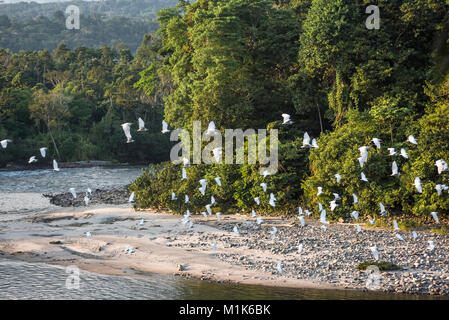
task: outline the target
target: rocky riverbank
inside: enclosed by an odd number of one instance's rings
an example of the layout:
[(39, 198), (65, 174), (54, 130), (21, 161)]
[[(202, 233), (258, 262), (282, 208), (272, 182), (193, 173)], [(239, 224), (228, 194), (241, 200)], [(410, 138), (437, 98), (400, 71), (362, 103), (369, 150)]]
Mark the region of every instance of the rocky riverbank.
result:
[[(124, 188), (119, 189), (105, 190), (97, 189), (93, 190), (91, 195), (88, 194), (89, 200), (88, 205), (109, 204), (115, 205), (119, 205), (128, 203), (129, 197), (129, 192)], [(74, 198), (72, 194), (69, 191), (68, 193), (56, 194), (43, 194), (43, 196), (49, 198), (51, 204), (61, 207), (79, 207), (86, 206), (84, 199), (84, 197), (87, 193), (77, 194), (77, 198)]]

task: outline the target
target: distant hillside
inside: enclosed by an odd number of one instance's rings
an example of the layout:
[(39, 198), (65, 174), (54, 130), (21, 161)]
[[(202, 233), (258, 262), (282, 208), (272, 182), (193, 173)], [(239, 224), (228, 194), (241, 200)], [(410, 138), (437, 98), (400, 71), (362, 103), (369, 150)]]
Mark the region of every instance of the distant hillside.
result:
[[(144, 35), (157, 30), (156, 14), (161, 8), (175, 7), (177, 0), (108, 0), (91, 2), (81, 1), (73, 1), (41, 4), (33, 3), (0, 4), (0, 48), (7, 48), (14, 52), (22, 50), (40, 50), (44, 49), (53, 50), (61, 43), (65, 43), (67, 47), (74, 49), (79, 46), (98, 48), (104, 45), (114, 46), (121, 42), (131, 49), (132, 53), (135, 53)], [(81, 9), (80, 30), (67, 30), (65, 24), (65, 10), (69, 4), (75, 4)]]

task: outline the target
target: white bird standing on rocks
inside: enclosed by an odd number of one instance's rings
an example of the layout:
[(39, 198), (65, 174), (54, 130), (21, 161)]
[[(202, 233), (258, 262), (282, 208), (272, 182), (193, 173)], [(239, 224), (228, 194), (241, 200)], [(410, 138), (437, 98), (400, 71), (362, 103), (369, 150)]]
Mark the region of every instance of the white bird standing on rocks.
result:
[(406, 241), (404, 239), (400, 234), (396, 234), (396, 238), (400, 241)]
[(75, 200), (77, 198), (77, 194), (76, 193), (75, 188), (70, 188), (69, 190)]
[(39, 161), (36, 159), (36, 156), (32, 156), (32, 158), (31, 156), (28, 162), (28, 164), (34, 163)]
[(91, 236), (91, 232), (87, 231), (89, 232), (86, 232), (86, 238), (89, 239), (90, 239), (92, 235)]
[(88, 206), (89, 200), (90, 200), (88, 196), (86, 195), (85, 194), (84, 200), (85, 206)]
[(239, 232), (237, 226), (234, 226), (233, 231), (237, 236), (239, 236)]
[(128, 202), (130, 203), (134, 202), (135, 192), (132, 192), (129, 198)]
[(373, 138), (372, 141), (376, 146), (378, 149), (381, 149), (380, 139), (378, 138)]
[(378, 246), (373, 246), (369, 248), (372, 253), (375, 260), (378, 261), (379, 259), (379, 253), (377, 247)]
[(365, 182), (368, 182), (368, 180), (363, 172), (361, 172), (361, 180)]
[(429, 245), (427, 249), (431, 251), (433, 251), (435, 247), (434, 241), (430, 240), (428, 240)]
[(441, 173), (448, 170), (448, 164), (443, 160), (441, 159), (436, 161), (435, 166), (437, 166), (438, 172), (438, 174), (442, 174)]
[(45, 147), (43, 147), (39, 149), (41, 154), (42, 158), (45, 158), (46, 156), (46, 151), (49, 149)]
[(302, 254), (301, 253), (303, 250), (303, 244), (302, 243), (297, 246), (297, 250), (298, 254)]
[(416, 145), (418, 144), (416, 140), (413, 135), (410, 135), (407, 140), (407, 142), (411, 143), (412, 144)]
[(146, 131), (148, 130), (145, 128), (145, 124), (142, 118), (139, 117), (138, 120), (139, 129), (138, 130), (139, 132)]
[(437, 212), (431, 212), (431, 214), (436, 223), (439, 223), (439, 219), (438, 218)]
[(251, 212), (252, 218), (256, 218), (257, 216), (256, 212), (254, 210), (253, 208)]
[(131, 143), (135, 141), (131, 139), (133, 138), (132, 137), (130, 132), (131, 126), (133, 124), (129, 123), (125, 123), (121, 125), (125, 135), (127, 139), (127, 143)]
[(140, 226), (143, 226), (144, 224), (144, 219), (142, 218), (139, 223)]
[(212, 246), (212, 250), (215, 251), (217, 250), (217, 245), (214, 243), (212, 243), (211, 246)]
[(170, 130), (168, 130), (168, 126), (167, 121), (166, 123), (163, 119), (162, 124), (162, 131), (160, 131), (164, 134), (170, 132)]
[(302, 228), (303, 227), (305, 226), (305, 221), (304, 216), (300, 216), (298, 217)]
[(281, 261), (278, 261), (277, 264), (277, 270), (281, 275), (282, 273), (282, 265)]
[(222, 183), (221, 185), (221, 178), (219, 177), (214, 178), (215, 182), (216, 180), (217, 185), (221, 187)]
[(92, 195), (92, 191), (91, 188), (87, 188), (86, 190), (88, 194), (89, 192), (89, 195)]
[(3, 149), (6, 149), (8, 144), (8, 143), (12, 143), (12, 140), (8, 139), (7, 139), (0, 141), (0, 143)]
[(258, 225), (262, 224), (264, 221), (262, 218), (258, 217), (257, 216), (256, 222)]
[(302, 207), (299, 207), (298, 210), (298, 215), (304, 215), (304, 213)]
[(415, 240), (418, 238), (417, 232), (416, 234), (416, 231), (412, 231), (412, 235), (414, 241)]
[(126, 254), (131, 254), (135, 252), (133, 247), (129, 246), (126, 246), (125, 250), (124, 250)]
[(283, 125), (288, 124), (292, 124), (292, 122), (290, 118), (290, 115), (288, 114), (284, 114), (286, 113), (282, 114), (283, 119), (283, 123), (282, 123)]
[(406, 159), (408, 159), (408, 154), (407, 152), (403, 147), (400, 151), (402, 157)]
[(206, 212), (201, 212), (201, 213), (207, 220), (207, 216), (208, 217)]
[(414, 184), (413, 184), (416, 188), (419, 193), (422, 193), (422, 188), (421, 181), (419, 177), (416, 177), (414, 181)]
[(326, 211), (324, 210), (323, 209), (320, 215), (320, 221), (323, 225), (328, 223), (328, 221), (326, 219)]
[(340, 184), (341, 178), (342, 178), (340, 174), (335, 174), (334, 176), (336, 179), (338, 184), (339, 182)]
[(362, 229), (360, 225), (358, 224), (356, 224), (357, 233), (363, 232), (362, 231)]
[(53, 170), (56, 171), (60, 171), (59, 166), (58, 168), (58, 164), (55, 159), (54, 161), (53, 159)]
[(272, 231), (270, 233), (273, 239), (275, 238), (278, 230), (276, 227), (272, 227)]

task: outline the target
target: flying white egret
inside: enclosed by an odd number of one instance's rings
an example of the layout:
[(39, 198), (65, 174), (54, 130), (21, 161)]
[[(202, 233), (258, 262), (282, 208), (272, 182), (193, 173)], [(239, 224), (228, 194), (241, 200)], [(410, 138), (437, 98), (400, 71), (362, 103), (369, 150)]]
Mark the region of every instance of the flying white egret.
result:
[(138, 130), (139, 132), (146, 131), (148, 130), (145, 128), (145, 124), (142, 118), (139, 117), (138, 120), (139, 129)]
[(324, 211), (323, 210), (323, 207), (321, 203), (318, 203), (319, 211), (320, 212)]
[(255, 197), (257, 198), (254, 198), (254, 202), (255, 201), (257, 205), (260, 205), (260, 201), (259, 197)]
[(304, 216), (300, 216), (298, 217), (302, 228), (303, 227), (305, 226), (305, 221)]
[(374, 258), (377, 262), (379, 259), (379, 255), (378, 251), (377, 246), (376, 246), (369, 247), (370, 250), (373, 255)]
[(357, 233), (363, 232), (362, 231), (362, 229), (360, 225), (358, 224), (356, 224)]
[(359, 202), (358, 203), (358, 198), (356, 194), (351, 195), (353, 196), (353, 204), (358, 204)]
[(219, 186), (223, 185), (221, 183), (221, 178), (219, 177), (217, 177), (213, 179), (216, 181), (216, 182), (218, 186)]
[(404, 239), (400, 234), (396, 234), (396, 238), (400, 241), (406, 241)]
[(435, 187), (435, 188), (437, 192), (438, 196), (440, 196), (443, 190), (443, 186), (441, 184), (437, 184)]
[(371, 225), (374, 225), (376, 220), (375, 218), (371, 219), (368, 219)]
[(199, 182), (201, 186), (199, 189), (203, 196), (204, 194), (205, 196), (205, 193), (207, 185), (207, 181), (206, 179), (203, 179), (199, 180)]
[(302, 148), (311, 147), (310, 141), (310, 137), (307, 132), (305, 132), (303, 138)]
[(56, 171), (60, 171), (59, 166), (58, 168), (58, 164), (55, 159), (54, 161), (53, 159), (53, 170)]
[(212, 211), (210, 203), (209, 205), (208, 203), (205, 207), (207, 212), (208, 212), (209, 215), (212, 215)]
[(253, 218), (256, 218), (257, 216), (256, 211), (255, 213), (254, 209), (252, 209), (251, 214)]
[(433, 251), (435, 247), (434, 241), (430, 240), (428, 240), (429, 245), (427, 249), (431, 251)]
[(45, 147), (43, 147), (39, 149), (41, 154), (42, 158), (45, 158), (46, 156), (46, 151), (49, 149)]
[(189, 203), (190, 201), (189, 200), (189, 196), (187, 195), (185, 195), (185, 203)]
[(338, 184), (339, 182), (340, 184), (341, 178), (342, 178), (340, 174), (335, 174), (334, 176), (336, 179)]
[(70, 188), (69, 190), (75, 200), (77, 198), (77, 194), (76, 193), (75, 188)]
[(234, 226), (233, 231), (237, 236), (239, 236), (239, 232), (237, 226)]
[(277, 201), (273, 193), (270, 193), (270, 195), (269, 204), (273, 207), (277, 206), (276, 205), (275, 201), (276, 202)]
[(361, 180), (365, 182), (368, 182), (368, 180), (363, 172), (361, 172)]
[(395, 231), (399, 231), (400, 230), (398, 224), (396, 220), (394, 220), (393, 223), (394, 229)]
[(372, 142), (376, 145), (377, 149), (381, 149), (380, 139), (378, 138), (374, 138), (373, 137)]
[(267, 190), (267, 184), (265, 183), (261, 183), (260, 185), (262, 188), (265, 193)]
[(186, 169), (183, 167), (182, 170), (182, 179), (180, 180), (188, 180), (187, 173)]
[(212, 205), (216, 204), (216, 200), (215, 200), (214, 196), (211, 196), (211, 205)]
[(264, 221), (261, 217), (257, 217), (256, 222), (259, 226), (261, 224), (264, 223)]
[(422, 188), (421, 181), (419, 177), (416, 177), (414, 181), (414, 184), (413, 184), (419, 193), (422, 193)]
[(303, 244), (299, 244), (297, 247), (297, 251), (299, 255), (303, 250)]
[(442, 174), (441, 173), (448, 170), (448, 164), (443, 160), (441, 159), (436, 161), (435, 166), (437, 166), (438, 172), (438, 174)]
[(401, 156), (406, 159), (408, 159), (408, 154), (407, 152), (403, 147), (400, 151)]
[(214, 159), (217, 164), (220, 163), (222, 155), (222, 149), (220, 148), (215, 148), (212, 150)]
[(86, 206), (88, 206), (89, 200), (90, 200), (88, 196), (86, 195), (84, 198), (84, 202)]
[(341, 200), (341, 198), (338, 193), (333, 193), (334, 197), (334, 199), (335, 201), (340, 200)]
[(281, 275), (282, 273), (282, 265), (281, 261), (278, 261), (277, 264), (277, 270)]
[(412, 231), (412, 235), (414, 241), (415, 240), (418, 238), (418, 235), (416, 231)]
[(130, 203), (134, 202), (135, 192), (132, 192), (129, 198), (128, 202)]
[(215, 123), (212, 121), (211, 121), (208, 126), (208, 128), (206, 132), (206, 135), (209, 136), (214, 136), (219, 134), (219, 133), (216, 129)]
[(318, 187), (317, 190), (318, 188), (317, 196), (321, 195), (322, 193), (323, 195), (322, 187)]
[(272, 231), (270, 233), (273, 239), (275, 238), (278, 230), (276, 227), (272, 227)]
[(432, 216), (436, 223), (439, 223), (439, 219), (437, 213), (438, 212), (431, 212), (431, 216)]
[(363, 164), (367, 162), (368, 158), (368, 150), (371, 148), (368, 146), (363, 146), (359, 148), (360, 154), (360, 158), (358, 158), (361, 166), (363, 169)]
[(381, 211), (381, 215), (384, 216), (386, 214), (386, 210), (384, 205), (381, 203), (379, 203), (380, 211)]
[(208, 217), (206, 212), (201, 212), (201, 213), (207, 220), (207, 216)]
[(290, 118), (290, 115), (288, 114), (284, 114), (286, 113), (282, 114), (283, 119), (283, 123), (282, 123), (283, 125), (288, 124), (292, 124), (292, 122)]
[(133, 138), (132, 137), (130, 132), (132, 123), (125, 123), (121, 125), (125, 135), (127, 139), (127, 143), (131, 143), (135, 141), (131, 139)]
[(398, 167), (396, 162), (395, 160), (392, 164), (392, 172), (391, 176), (399, 176), (400, 174), (398, 170)]
[(338, 208), (338, 203), (337, 205), (336, 200), (334, 200), (330, 202), (330, 207), (331, 211), (334, 211), (337, 206)]
[(0, 141), (0, 143), (3, 149), (6, 149), (8, 144), (13, 142), (11, 141), (13, 140), (7, 139)]
[(397, 155), (397, 151), (396, 153), (395, 148), (388, 148), (389, 154), (391, 156), (396, 156)]
[(416, 140), (413, 135), (410, 135), (407, 140), (407, 142), (411, 143), (412, 144), (416, 145), (418, 144)]
[(219, 221), (221, 221), (221, 213), (219, 212), (216, 213), (217, 219)]
[(319, 148), (319, 144), (318, 146), (316, 139), (312, 139), (312, 146), (311, 144), (312, 148), (314, 148), (318, 149)]
[(87, 231), (89, 232), (86, 232), (86, 238), (89, 239), (90, 239), (92, 235), (91, 232)]
[(31, 156), (28, 162), (28, 164), (35, 163), (33, 162), (38, 162), (38, 159), (37, 161), (36, 156), (32, 156), (32, 158)]
[(359, 214), (357, 211), (352, 211), (354, 212), (351, 212), (350, 216), (354, 218), (356, 220), (358, 220)]
[(170, 132), (170, 130), (168, 130), (168, 126), (167, 122), (163, 120), (162, 123), (162, 128), (161, 132), (164, 134)]
[(178, 200), (177, 199), (176, 195), (173, 191), (172, 193), (171, 200), (174, 201)]

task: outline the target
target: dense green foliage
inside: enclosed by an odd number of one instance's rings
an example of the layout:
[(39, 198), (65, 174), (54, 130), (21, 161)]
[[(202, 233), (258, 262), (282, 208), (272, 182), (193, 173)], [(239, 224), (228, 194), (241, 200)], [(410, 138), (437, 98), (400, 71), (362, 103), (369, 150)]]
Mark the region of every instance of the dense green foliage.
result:
[[(90, 2), (80, 1), (40, 4), (34, 3), (0, 4), (0, 47), (9, 49), (14, 52), (22, 50), (40, 50), (45, 49), (52, 51), (62, 42), (71, 50), (81, 46), (92, 48), (99, 48), (103, 46), (115, 46), (121, 42), (130, 48), (131, 52), (135, 53), (144, 35), (157, 30), (158, 24), (155, 20), (157, 11), (162, 8), (175, 6), (176, 1), (170, 0), (151, 1), (147, 0), (110, 0)], [(68, 6), (73, 4), (80, 8), (80, 30), (66, 30), (66, 18), (65, 11)]]
[[(99, 49), (91, 49), (80, 47), (73, 51), (61, 44), (52, 54), (45, 50), (15, 54), (0, 49), (0, 139), (10, 139), (14, 141), (5, 149), (0, 149), (0, 163), (3, 167), (6, 163), (23, 164), (33, 155), (39, 155), (39, 147), (49, 147), (47, 162), (54, 158), (64, 161), (85, 160), (93, 159), (126, 162), (156, 162), (168, 159), (167, 151), (169, 147), (168, 138), (160, 133), (163, 109), (158, 94), (146, 95), (141, 89), (133, 87), (139, 78), (139, 73), (153, 61), (160, 46), (159, 41), (150, 36), (146, 36), (134, 59), (129, 49), (121, 43), (117, 48), (103, 47)], [(133, 122), (132, 132), (135, 143), (127, 144), (121, 125), (125, 122)], [(146, 121), (147, 132), (136, 132), (138, 116)]]
[[(435, 160), (449, 161), (449, 97), (447, 88), (449, 83), (447, 56), (449, 16), (449, 2), (436, 0), (378, 1), (381, 17), (380, 30), (370, 30), (365, 27), (367, 1), (315, 0), (275, 1), (199, 0), (192, 3), (180, 1), (176, 9), (165, 9), (160, 12), (161, 61), (143, 73), (140, 83), (151, 92), (160, 91), (158, 83), (161, 76), (172, 79), (173, 90), (164, 94), (165, 116), (171, 126), (192, 129), (193, 120), (202, 120), (203, 130), (212, 119), (219, 128), (276, 128), (280, 129), (279, 170), (276, 175), (262, 178), (256, 165), (233, 165), (195, 166), (188, 168), (189, 180), (181, 182), (181, 166), (169, 164), (139, 178), (130, 188), (137, 191), (141, 207), (166, 207), (180, 213), (188, 209), (201, 212), (212, 194), (221, 196), (217, 200), (220, 210), (238, 209), (248, 213), (252, 208), (264, 212), (291, 212), (300, 205), (318, 214), (318, 202), (323, 205), (330, 218), (347, 217), (354, 209), (366, 216), (376, 217), (380, 215), (379, 203), (383, 203), (390, 215), (412, 214), (430, 218), (430, 211), (436, 211), (443, 216), (449, 214), (449, 196), (446, 191), (438, 197), (435, 184), (449, 184), (449, 172), (438, 175)], [(227, 180), (222, 189), (214, 187), (204, 198), (200, 197), (198, 180), (205, 177), (213, 186), (213, 178), (221, 172), (221, 179)], [(303, 135), (306, 131), (318, 140), (320, 149), (301, 149)], [(362, 146), (370, 146), (368, 161), (362, 169), (357, 159)], [(408, 150), (409, 159), (389, 155), (389, 147)], [(331, 211), (328, 204), (333, 198), (332, 192), (343, 197), (335, 211)], [(294, 123), (288, 126), (280, 125), (281, 113), (291, 113)], [(278, 200), (275, 210), (267, 204), (270, 191), (275, 194)], [(415, 177), (421, 177), (423, 193), (418, 193), (413, 185)], [(391, 176), (393, 160), (397, 162), (401, 176)], [(417, 147), (406, 142), (408, 135), (414, 135), (418, 141)], [(379, 151), (372, 142), (373, 137), (381, 140), (382, 147)], [(184, 194), (195, 200), (186, 206), (183, 201)], [(263, 181), (269, 185), (265, 194), (259, 184)], [(261, 197), (261, 206), (255, 206), (253, 197)], [(317, 198), (317, 186), (323, 187), (324, 194)], [(334, 176), (338, 172), (343, 178), (338, 185)], [(360, 180), (361, 171), (367, 176), (369, 183)], [(359, 197), (359, 204), (353, 205), (353, 193)], [(178, 195), (178, 201), (171, 201), (171, 191)]]

